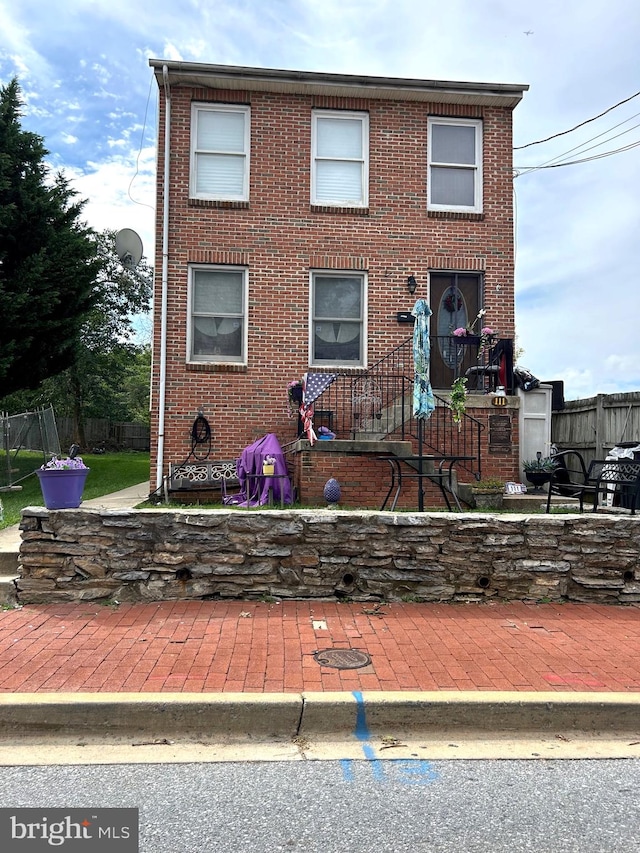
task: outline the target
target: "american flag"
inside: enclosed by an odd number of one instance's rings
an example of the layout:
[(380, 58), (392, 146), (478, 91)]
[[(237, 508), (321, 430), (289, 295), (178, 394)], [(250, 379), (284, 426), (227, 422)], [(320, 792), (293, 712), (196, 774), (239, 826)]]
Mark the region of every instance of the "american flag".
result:
[(337, 378), (337, 374), (315, 373), (307, 373), (304, 377), (303, 404), (306, 407), (310, 406)]

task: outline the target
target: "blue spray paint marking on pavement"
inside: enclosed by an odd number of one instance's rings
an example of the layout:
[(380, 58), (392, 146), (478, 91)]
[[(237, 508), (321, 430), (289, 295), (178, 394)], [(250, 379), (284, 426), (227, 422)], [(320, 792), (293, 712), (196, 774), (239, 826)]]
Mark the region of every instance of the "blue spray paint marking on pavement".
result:
[(340, 763), (342, 767), (343, 776), (343, 780), (347, 782), (351, 782), (355, 781), (355, 777), (353, 771), (353, 759), (341, 759)]
[(358, 740), (365, 741), (369, 741), (371, 737), (366, 720), (366, 711), (362, 694), (360, 691), (354, 691), (353, 694), (357, 704), (356, 722), (355, 735)]
[[(394, 781), (410, 785), (420, 785), (429, 784), (439, 778), (438, 774), (431, 766), (429, 761), (418, 759), (393, 759), (385, 761), (376, 758), (374, 748), (370, 743), (371, 737), (366, 718), (366, 709), (361, 691), (353, 691), (353, 695), (356, 701), (356, 724), (354, 732), (356, 739), (362, 742), (363, 755), (372, 771), (374, 780), (381, 782)], [(353, 759), (341, 759), (341, 764), (344, 781), (351, 782), (355, 781), (354, 764)], [(398, 772), (392, 775), (397, 778), (388, 779), (385, 775), (385, 766)]]
[(375, 757), (375, 753), (373, 747), (367, 743), (362, 746), (364, 756), (370, 764), (373, 776), (376, 781), (385, 781), (385, 775), (383, 767), (383, 762)]
[(423, 785), (428, 784), (439, 779), (439, 775), (437, 771), (432, 768), (429, 761), (422, 759), (392, 759), (391, 763), (398, 772), (398, 781), (404, 784), (411, 785)]

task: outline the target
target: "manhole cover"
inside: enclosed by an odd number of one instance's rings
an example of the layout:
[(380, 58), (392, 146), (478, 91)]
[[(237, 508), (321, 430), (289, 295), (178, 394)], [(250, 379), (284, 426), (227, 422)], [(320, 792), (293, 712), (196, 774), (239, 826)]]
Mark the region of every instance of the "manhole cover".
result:
[(348, 669), (364, 667), (371, 663), (371, 657), (366, 653), (352, 649), (330, 649), (326, 650), (317, 651), (314, 655), (315, 660), (321, 665), (341, 669)]

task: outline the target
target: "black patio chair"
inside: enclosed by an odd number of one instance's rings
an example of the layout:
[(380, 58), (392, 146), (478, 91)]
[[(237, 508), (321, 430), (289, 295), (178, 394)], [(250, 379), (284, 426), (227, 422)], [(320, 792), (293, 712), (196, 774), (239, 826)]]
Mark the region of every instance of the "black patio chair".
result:
[(575, 450), (567, 450), (553, 454), (552, 458), (556, 465), (548, 485), (548, 492), (546, 508), (546, 512), (550, 513), (551, 501), (553, 495), (571, 498), (578, 498), (581, 512), (582, 512), (587, 486), (587, 468), (582, 454)]
[(618, 459), (592, 460), (587, 470), (582, 454), (575, 450), (566, 450), (553, 455), (556, 466), (549, 483), (546, 512), (550, 511), (552, 495), (557, 495), (578, 499), (581, 513), (583, 512), (585, 498), (590, 497), (592, 501), (592, 510), (596, 512), (602, 500), (607, 502), (611, 497), (611, 504), (630, 509), (632, 515), (636, 513), (636, 508), (640, 503), (640, 461), (622, 458)]

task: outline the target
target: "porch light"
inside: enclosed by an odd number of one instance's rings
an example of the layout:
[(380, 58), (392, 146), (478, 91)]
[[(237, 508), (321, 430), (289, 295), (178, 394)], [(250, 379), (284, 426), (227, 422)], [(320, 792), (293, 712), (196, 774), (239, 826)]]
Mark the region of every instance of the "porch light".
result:
[(410, 275), (407, 279), (407, 287), (410, 294), (413, 295), (415, 292), (417, 287), (417, 283), (416, 279), (414, 275)]

